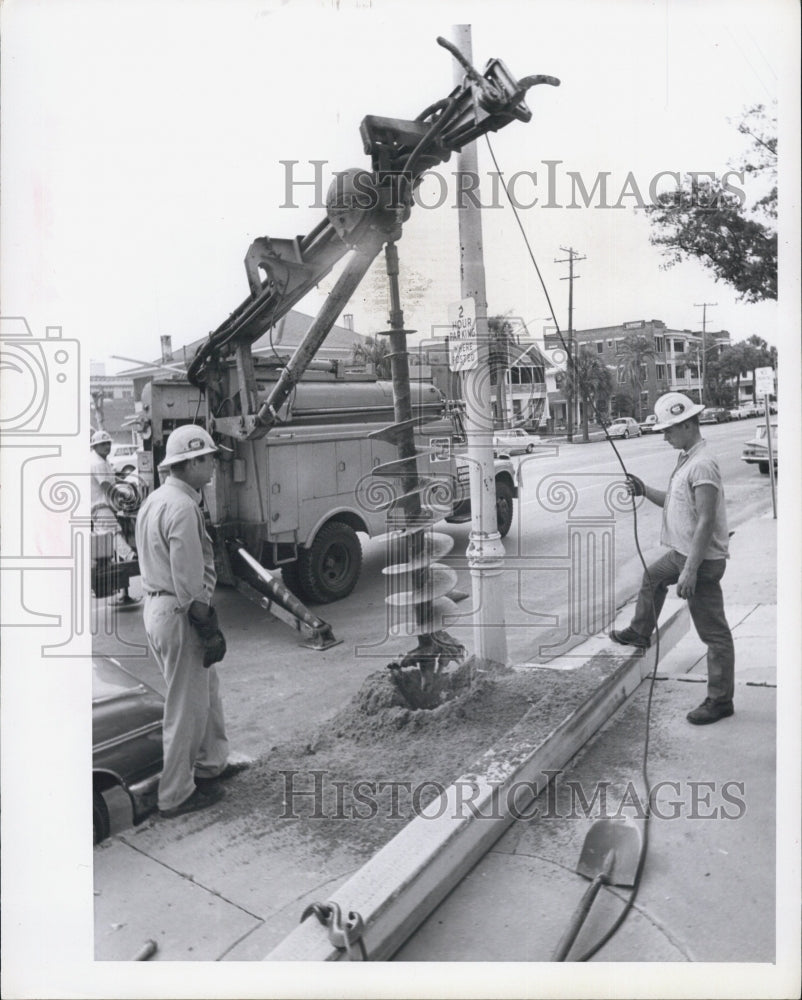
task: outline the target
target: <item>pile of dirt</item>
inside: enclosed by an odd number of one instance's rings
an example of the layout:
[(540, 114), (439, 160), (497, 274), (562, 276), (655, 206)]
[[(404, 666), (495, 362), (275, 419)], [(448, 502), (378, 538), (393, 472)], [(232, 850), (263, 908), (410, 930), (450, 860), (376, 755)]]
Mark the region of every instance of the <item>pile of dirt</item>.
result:
[(236, 779), (227, 790), (225, 814), (232, 823), (232, 835), (284, 840), (291, 828), (293, 841), (323, 858), (345, 844), (366, 859), (424, 809), (491, 746), (513, 728), (534, 705), (562, 683), (564, 676), (552, 671), (480, 673), (469, 663), (443, 683), (442, 702), (432, 710), (413, 710), (405, 705), (387, 670), (370, 675), (350, 702), (324, 725), (298, 739), (272, 747), (270, 754)]

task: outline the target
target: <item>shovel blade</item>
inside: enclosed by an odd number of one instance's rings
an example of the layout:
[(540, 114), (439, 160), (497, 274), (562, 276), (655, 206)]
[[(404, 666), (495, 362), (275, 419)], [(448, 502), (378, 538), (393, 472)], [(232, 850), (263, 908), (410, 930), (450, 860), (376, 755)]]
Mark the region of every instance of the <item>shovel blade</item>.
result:
[[(586, 836), (576, 870), (580, 874), (592, 880), (603, 872), (607, 884), (629, 887), (634, 885), (639, 863), (642, 845), (642, 831), (639, 825), (628, 819), (601, 819), (594, 822)], [(610, 851), (613, 855), (612, 866), (608, 872), (610, 860)]]

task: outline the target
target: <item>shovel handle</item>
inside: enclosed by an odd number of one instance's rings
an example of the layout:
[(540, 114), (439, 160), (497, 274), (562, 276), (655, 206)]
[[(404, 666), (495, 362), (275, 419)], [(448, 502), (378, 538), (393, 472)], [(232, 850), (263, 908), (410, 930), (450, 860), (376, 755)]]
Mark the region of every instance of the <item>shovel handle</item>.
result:
[(552, 957), (552, 961), (564, 961), (579, 933), (591, 907), (600, 889), (607, 881), (607, 874), (603, 871), (595, 876), (586, 890), (573, 914), (570, 922), (555, 950)]

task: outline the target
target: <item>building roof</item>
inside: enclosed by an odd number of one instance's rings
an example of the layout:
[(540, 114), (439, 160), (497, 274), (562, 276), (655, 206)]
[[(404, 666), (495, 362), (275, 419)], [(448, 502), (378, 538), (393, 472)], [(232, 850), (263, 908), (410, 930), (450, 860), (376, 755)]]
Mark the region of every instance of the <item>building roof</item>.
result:
[[(297, 310), (291, 310), (276, 325), (272, 332), (272, 347), (270, 333), (266, 333), (251, 345), (251, 351), (256, 356), (270, 354), (274, 348), (282, 354), (292, 353), (301, 342), (315, 318)], [(130, 378), (163, 373), (171, 367), (177, 372), (185, 372), (197, 349), (208, 337), (202, 337), (178, 348), (172, 347), (173, 361), (164, 362), (159, 358), (148, 364), (139, 365), (120, 373), (118, 377)], [(354, 343), (364, 342), (367, 337), (342, 325), (334, 324), (319, 351), (320, 357), (350, 357)]]

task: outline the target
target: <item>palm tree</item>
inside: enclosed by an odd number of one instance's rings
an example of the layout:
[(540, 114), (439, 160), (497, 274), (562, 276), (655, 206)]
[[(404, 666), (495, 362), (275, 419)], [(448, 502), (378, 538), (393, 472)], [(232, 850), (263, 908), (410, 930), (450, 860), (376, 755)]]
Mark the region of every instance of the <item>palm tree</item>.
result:
[(354, 342), (352, 346), (352, 356), (353, 362), (358, 364), (373, 365), (376, 375), (381, 378), (389, 378), (391, 374), (388, 343), (386, 337), (378, 337), (366, 336), (363, 341)]
[(642, 334), (630, 334), (623, 341), (621, 345), (622, 361), (619, 370), (626, 380), (631, 381), (635, 391), (636, 415), (638, 420), (642, 420), (642, 406), (641, 397), (643, 380), (641, 370), (647, 358), (654, 360), (655, 355), (653, 343)]
[(488, 316), (489, 354), (489, 364), (491, 376), (491, 386), (495, 384), (496, 394), (496, 409), (503, 426), (506, 425), (507, 410), (506, 395), (506, 383), (507, 373), (510, 367), (516, 342), (512, 325), (506, 315)]
[(596, 353), (592, 353), (584, 347), (579, 347), (573, 357), (573, 363), (560, 377), (560, 391), (568, 391), (573, 398), (579, 398), (582, 403), (582, 419), (583, 441), (587, 442), (589, 438), (588, 422), (590, 409), (600, 417), (606, 416), (613, 388), (613, 381), (611, 372)]

